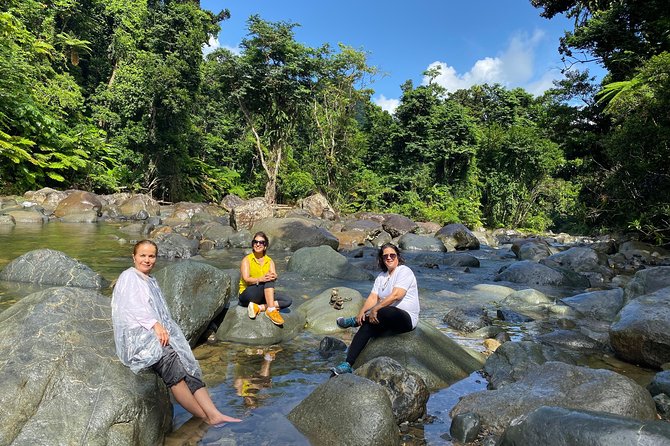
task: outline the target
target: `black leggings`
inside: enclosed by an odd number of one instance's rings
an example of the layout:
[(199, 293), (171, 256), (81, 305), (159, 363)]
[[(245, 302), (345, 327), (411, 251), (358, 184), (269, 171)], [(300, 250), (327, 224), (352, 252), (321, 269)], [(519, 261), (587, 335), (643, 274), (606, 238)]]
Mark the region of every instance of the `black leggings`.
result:
[[(274, 288), (274, 280), (269, 282), (264, 282), (254, 285), (247, 286), (245, 290), (239, 295), (239, 305), (246, 307), (252, 302), (259, 304), (265, 304), (266, 302), (264, 292), (266, 288)], [(292, 303), (292, 299), (278, 294), (275, 291), (275, 300), (278, 304), (280, 309), (289, 307)]]
[(378, 324), (369, 323), (366, 317), (363, 323), (354, 336), (348, 350), (346, 360), (349, 364), (353, 365), (358, 356), (371, 338), (398, 334), (408, 332), (413, 329), (411, 318), (408, 312), (393, 306), (388, 306), (380, 309), (377, 313)]

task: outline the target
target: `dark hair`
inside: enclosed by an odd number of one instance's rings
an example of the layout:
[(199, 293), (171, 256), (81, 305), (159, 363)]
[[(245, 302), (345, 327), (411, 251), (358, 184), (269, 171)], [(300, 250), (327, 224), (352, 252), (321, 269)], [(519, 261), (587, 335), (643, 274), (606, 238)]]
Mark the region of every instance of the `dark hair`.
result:
[(152, 245), (155, 249), (156, 250), (156, 254), (158, 254), (158, 247), (156, 243), (151, 240), (146, 239), (138, 242), (134, 245), (133, 251), (133, 255), (135, 255), (140, 246), (143, 245), (147, 244)]
[(387, 272), (388, 270), (383, 258), (383, 251), (388, 248), (390, 248), (394, 250), (397, 256), (398, 262), (399, 265), (403, 265), (405, 262), (402, 256), (398, 247), (392, 243), (385, 243), (379, 248), (378, 255), (378, 264), (380, 268), (383, 272)]
[(255, 240), (258, 236), (262, 237), (265, 241), (265, 247), (263, 251), (264, 256), (269, 246), (269, 239), (265, 233), (261, 231), (258, 232), (256, 232), (252, 238), (252, 242), (251, 243), (253, 249), (253, 240)]

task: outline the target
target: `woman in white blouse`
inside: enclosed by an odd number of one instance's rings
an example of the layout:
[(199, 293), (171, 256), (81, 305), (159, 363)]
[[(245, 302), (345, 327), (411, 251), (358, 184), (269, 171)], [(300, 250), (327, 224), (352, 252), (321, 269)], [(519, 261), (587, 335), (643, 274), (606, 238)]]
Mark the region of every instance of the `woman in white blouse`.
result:
[(420, 310), (417, 282), (414, 274), (410, 268), (406, 266), (398, 248), (394, 244), (388, 243), (382, 246), (378, 253), (378, 263), (382, 272), (377, 276), (371, 292), (356, 317), (342, 318), (337, 319), (337, 325), (343, 328), (360, 326), (349, 347), (347, 353), (346, 361), (331, 369), (334, 375), (352, 372), (352, 366), (360, 353), (371, 338), (380, 336), (398, 334), (410, 331), (416, 327)]
[(182, 331), (172, 318), (156, 279), (149, 275), (155, 265), (158, 250), (156, 244), (149, 240), (143, 240), (134, 245), (133, 256), (134, 266), (124, 271), (119, 277), (114, 288), (112, 302), (112, 318), (117, 355), (124, 365), (128, 366), (135, 374), (148, 367), (160, 376), (171, 391), (177, 402), (193, 415), (204, 420), (211, 425), (219, 426), (228, 422), (236, 422), (241, 420), (223, 414), (214, 405), (202, 379), (202, 374), (198, 364)]

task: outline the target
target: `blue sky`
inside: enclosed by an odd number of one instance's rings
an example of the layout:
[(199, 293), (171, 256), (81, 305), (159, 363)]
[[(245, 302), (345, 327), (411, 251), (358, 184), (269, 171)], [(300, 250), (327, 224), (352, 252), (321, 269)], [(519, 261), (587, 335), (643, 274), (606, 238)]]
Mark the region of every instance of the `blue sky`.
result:
[[(241, 40), (247, 33), (246, 23), (249, 16), (255, 14), (268, 21), (285, 21), (301, 24), (294, 30), (297, 41), (314, 48), (327, 42), (335, 46), (342, 43), (368, 53), (368, 62), (381, 72), (370, 86), (374, 90), (373, 101), (389, 111), (394, 109), (401, 95), (400, 85), (410, 78), (416, 86), (425, 82), (422, 73), (431, 66), (439, 66), (442, 74), (436, 81), (451, 91), (486, 82), (499, 83), (509, 88), (521, 87), (536, 95), (551, 87), (552, 81), (561, 77), (560, 70), (563, 66), (558, 50), (559, 40), (565, 30), (572, 30), (571, 22), (562, 16), (549, 20), (540, 17), (540, 10), (533, 8), (528, 0), (472, 0), (468, 1), (418, 0), (414, 2), (349, 0), (325, 2), (297, 0), (293, 1), (263, 0), (201, 0), (201, 7), (217, 12), (225, 8), (229, 9), (232, 18), (221, 23), (221, 33), (210, 41), (210, 48), (223, 47), (236, 51)], [(598, 67), (589, 67), (595, 75)]]

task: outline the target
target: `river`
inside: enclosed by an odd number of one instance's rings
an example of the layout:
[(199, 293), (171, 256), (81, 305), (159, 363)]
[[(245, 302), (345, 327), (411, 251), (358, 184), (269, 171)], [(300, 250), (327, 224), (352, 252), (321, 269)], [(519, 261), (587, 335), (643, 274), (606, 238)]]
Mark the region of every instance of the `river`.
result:
[[(204, 344), (193, 350), (200, 361), (213, 400), (227, 414), (243, 418), (244, 422), (219, 429), (205, 429), (201, 423), (189, 421), (189, 414), (176, 404), (174, 412), (174, 431), (165, 442), (170, 445), (213, 444), (257, 445), (262, 444), (309, 444), (286, 419), (285, 415), (317, 386), (329, 378), (328, 368), (340, 361), (343, 357), (322, 358), (318, 352), (319, 343), (323, 337), (305, 332), (288, 343), (270, 347), (253, 347), (228, 343)], [(119, 273), (131, 265), (132, 236), (122, 233), (118, 223), (76, 224), (54, 222), (44, 225), (0, 226), (0, 269), (13, 259), (33, 249), (44, 248), (59, 250), (89, 266), (109, 280), (115, 279)], [(497, 284), (492, 278), (501, 267), (515, 261), (508, 247), (497, 249), (484, 246), (479, 250), (469, 252), (480, 260), (481, 268), (454, 268), (431, 265), (419, 259), (420, 253), (405, 253), (407, 264), (415, 273), (420, 288), (421, 317), (463, 345), (483, 352), (482, 340), (462, 336), (448, 328), (442, 321), (447, 308), (467, 303), (477, 305), (490, 305), (491, 295), (477, 284)], [(447, 445), (450, 420), (448, 413), (461, 395), (486, 388), (486, 380), (477, 372), (448, 388), (431, 394), (428, 404), (428, 421), (403, 428), (403, 445)], [(356, 289), (366, 296), (373, 282), (313, 279), (286, 272), (286, 265), (290, 252), (273, 252), (271, 246), (268, 253), (275, 261), (280, 278), (277, 285), (278, 291), (291, 294), (295, 304), (335, 286), (344, 286)], [(245, 251), (241, 249), (211, 250), (194, 258), (220, 268), (236, 270)], [(0, 311), (5, 310), (23, 297), (42, 288), (32, 285), (0, 282)], [(614, 368), (643, 383), (649, 379), (650, 373), (621, 363), (610, 358), (591, 358), (594, 366)], [(542, 331), (542, 323), (530, 323), (522, 325), (504, 325), (513, 340), (530, 339)], [(374, 263), (375, 250), (367, 248), (341, 252), (353, 263), (369, 269)], [(556, 298), (575, 294), (581, 290), (541, 289), (546, 294)], [(520, 289), (528, 287), (506, 283), (502, 285)], [(158, 259), (157, 270), (167, 262), (163, 259)], [(351, 332), (342, 336), (346, 343), (350, 340)]]

